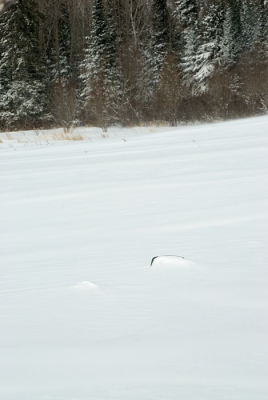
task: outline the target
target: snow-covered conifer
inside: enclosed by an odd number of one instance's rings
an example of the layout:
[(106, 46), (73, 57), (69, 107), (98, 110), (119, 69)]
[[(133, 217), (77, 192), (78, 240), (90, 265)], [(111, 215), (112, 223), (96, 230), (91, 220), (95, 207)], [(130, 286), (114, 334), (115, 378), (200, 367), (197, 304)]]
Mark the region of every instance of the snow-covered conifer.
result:
[(151, 13), (151, 38), (150, 42), (151, 50), (151, 65), (153, 85), (157, 84), (159, 80), (159, 73), (165, 59), (168, 53), (169, 48), (170, 44), (170, 20), (169, 11), (167, 5), (167, 0), (154, 0), (152, 4)]
[(170, 51), (171, 40), (170, 35), (170, 15), (166, 0), (154, 0), (150, 9), (150, 23), (147, 28), (147, 39), (143, 45), (144, 62), (144, 66), (142, 71), (143, 75), (143, 80), (145, 85), (144, 96), (146, 100), (147, 106), (151, 114), (151, 118), (155, 118), (153, 110), (155, 108), (153, 102), (154, 92), (158, 90), (158, 86), (160, 82), (160, 72), (167, 56)]
[(241, 0), (226, 0), (226, 9), (223, 29), (224, 29), (223, 36), (224, 34), (223, 45), (224, 57), (226, 65), (231, 65), (236, 62), (237, 59), (241, 53), (243, 48), (243, 32), (241, 18), (241, 11), (242, 9), (241, 4)]
[(192, 86), (194, 76), (196, 72), (199, 67), (197, 63), (198, 62), (197, 57), (198, 46), (200, 42), (200, 35), (198, 31), (198, 8), (195, 0), (179, 0), (176, 2), (175, 15), (177, 20), (178, 28), (178, 38), (179, 44), (178, 46), (180, 50), (179, 59), (181, 63), (183, 74), (183, 80), (187, 86)]
[(198, 9), (197, 5), (196, 0), (177, 0), (176, 2), (175, 9), (174, 13), (175, 13), (178, 23), (179, 30), (183, 32), (186, 29), (193, 25), (196, 21), (198, 13)]
[[(112, 16), (110, 13), (106, 14), (102, 0), (96, 0), (93, 7), (92, 16), (92, 25), (91, 32), (85, 52), (85, 58), (82, 67), (82, 79), (84, 87), (84, 95), (86, 107), (90, 116), (106, 131), (108, 125), (118, 121), (118, 107), (120, 106), (121, 90), (121, 71), (118, 62), (116, 43), (116, 32), (113, 25)], [(108, 28), (111, 26), (111, 30)]]
[(243, 0), (242, 4), (241, 13), (241, 21), (243, 33), (243, 38), (242, 43), (243, 47), (246, 51), (250, 51), (255, 46), (259, 36), (260, 32), (259, 14), (258, 5), (258, 0)]
[(51, 51), (50, 60), (50, 64), (51, 78), (52, 82), (59, 82), (62, 86), (66, 85), (71, 77), (71, 67), (70, 63), (71, 53), (71, 41), (70, 18), (68, 8), (66, 3), (60, 3), (58, 11), (59, 13), (56, 23), (57, 23), (57, 27), (55, 30), (55, 34), (54, 45)]
[(70, 17), (70, 11), (68, 5), (64, 2), (57, 4), (53, 35), (51, 41), (51, 49), (48, 50), (48, 62), (50, 83), (49, 88), (49, 96), (51, 107), (51, 111), (54, 122), (68, 130), (79, 122), (79, 114), (78, 77), (78, 61), (72, 52), (72, 43)]
[(0, 64), (1, 86), (2, 95), (0, 99), (0, 115), (1, 125), (10, 128), (25, 128), (39, 125), (46, 115), (45, 76), (45, 72), (39, 48), (38, 31), (41, 16), (38, 11), (36, 2), (32, 0), (20, 0), (11, 7), (1, 16), (0, 23), (0, 29), (1, 33), (0, 42), (1, 53)]
[(221, 64), (223, 56), (223, 32), (224, 10), (224, 6), (222, 2), (211, 2), (199, 25), (200, 34), (197, 36), (194, 29), (190, 30), (191, 35), (188, 36), (186, 43), (185, 54), (183, 62), (184, 71), (193, 88), (195, 93), (201, 93), (207, 90), (209, 79), (215, 69), (215, 67)]
[(258, 0), (259, 8), (258, 6), (259, 14), (259, 22), (260, 30), (259, 35), (260, 41), (263, 47), (267, 57), (268, 55), (268, 0)]

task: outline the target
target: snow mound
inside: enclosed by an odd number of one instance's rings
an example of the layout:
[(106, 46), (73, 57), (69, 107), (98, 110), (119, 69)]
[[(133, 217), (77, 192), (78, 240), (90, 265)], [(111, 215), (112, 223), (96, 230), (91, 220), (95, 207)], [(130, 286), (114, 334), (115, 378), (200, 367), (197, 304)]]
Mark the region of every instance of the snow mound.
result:
[(196, 266), (196, 264), (188, 260), (184, 259), (184, 257), (178, 256), (170, 256), (167, 255), (163, 256), (158, 256), (153, 258), (151, 263), (151, 267), (164, 268), (188, 268)]
[(72, 289), (79, 291), (94, 291), (99, 290), (99, 287), (95, 284), (89, 281), (84, 281), (77, 283), (78, 284), (72, 286)]

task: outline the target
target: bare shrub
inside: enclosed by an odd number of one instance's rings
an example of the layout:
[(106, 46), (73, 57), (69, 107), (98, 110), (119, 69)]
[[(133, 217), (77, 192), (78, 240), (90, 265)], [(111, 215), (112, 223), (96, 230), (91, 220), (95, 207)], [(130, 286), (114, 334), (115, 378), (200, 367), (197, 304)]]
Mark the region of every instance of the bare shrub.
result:
[(176, 126), (179, 118), (179, 112), (181, 104), (181, 100), (184, 89), (181, 83), (181, 74), (176, 57), (172, 54), (168, 54), (163, 64), (160, 75), (160, 81), (158, 86), (154, 94), (153, 99), (153, 105), (155, 114), (158, 119), (166, 121), (172, 126)]
[(247, 106), (247, 110), (248, 114), (251, 114), (267, 112), (268, 108), (268, 63), (267, 56), (262, 57), (264, 53), (257, 45), (253, 51), (243, 56), (238, 64), (239, 74), (243, 83), (243, 97), (245, 100)]
[(107, 97), (105, 81), (105, 77), (101, 68), (91, 81), (90, 90), (88, 98), (85, 109), (86, 118), (87, 122), (99, 127), (106, 133), (109, 121), (109, 105), (107, 101)]
[(70, 82), (63, 84), (58, 82), (53, 84), (50, 93), (50, 102), (54, 121), (58, 126), (63, 127), (64, 131), (67, 132), (76, 125), (77, 110), (76, 87), (74, 83)]

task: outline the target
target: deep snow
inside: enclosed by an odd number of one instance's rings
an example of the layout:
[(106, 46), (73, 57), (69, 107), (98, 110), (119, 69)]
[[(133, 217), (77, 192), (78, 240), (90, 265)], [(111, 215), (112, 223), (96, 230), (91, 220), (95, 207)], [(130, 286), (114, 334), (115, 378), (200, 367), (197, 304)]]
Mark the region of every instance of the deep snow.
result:
[[(6, 134), (0, 134), (0, 239), (0, 294), (1, 298), (0, 361), (0, 400), (111, 400), (180, 400), (268, 400), (268, 315), (267, 274), (268, 116), (218, 124), (175, 128), (112, 129), (107, 139), (79, 141), (59, 141), (48, 134), (46, 141), (35, 141), (35, 134), (17, 134), (10, 140)], [(149, 267), (152, 257), (163, 254), (181, 255), (185, 258), (174, 264), (157, 263)]]

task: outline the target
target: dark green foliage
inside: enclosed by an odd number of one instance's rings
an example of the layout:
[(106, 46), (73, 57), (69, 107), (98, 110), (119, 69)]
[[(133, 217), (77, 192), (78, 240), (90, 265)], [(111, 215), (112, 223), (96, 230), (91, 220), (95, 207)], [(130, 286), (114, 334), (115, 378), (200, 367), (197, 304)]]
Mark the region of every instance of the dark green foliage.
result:
[(183, 31), (184, 30), (191, 26), (196, 22), (198, 14), (198, 9), (197, 5), (196, 0), (177, 0), (176, 5), (175, 13), (176, 13), (178, 21), (179, 29)]
[(266, 56), (268, 53), (268, 1), (262, 0), (256, 0), (257, 2), (257, 11), (259, 16), (258, 20), (259, 24), (259, 39), (262, 46), (265, 50)]
[(71, 38), (70, 19), (68, 10), (67, 5), (63, 3), (60, 8), (60, 14), (58, 22), (58, 53), (56, 56), (56, 76), (57, 76), (66, 81), (71, 77)]
[(0, 119), (2, 127), (15, 128), (33, 126), (38, 126), (46, 117), (46, 72), (40, 50), (38, 32), (39, 26), (42, 16), (38, 11), (35, 0), (19, 0), (0, 17), (0, 29), (1, 33), (0, 44), (1, 53), (0, 64), (1, 88), (0, 109)]
[(88, 45), (86, 49), (86, 54), (83, 66), (82, 80), (84, 85), (84, 92), (85, 104), (88, 111), (88, 115), (92, 122), (100, 126), (106, 131), (107, 126), (118, 121), (118, 117), (120, 105), (120, 99), (122, 95), (121, 82), (121, 72), (118, 60), (116, 45), (117, 38), (114, 19), (111, 13), (106, 14), (102, 0), (96, 0), (93, 8), (92, 17), (92, 28), (90, 37), (88, 39)]
[(152, 31), (151, 31), (153, 39), (154, 45), (156, 46), (159, 53), (167, 53), (167, 48), (170, 42), (170, 18), (166, 0), (154, 0), (152, 4), (151, 12), (152, 16)]
[(170, 40), (170, 16), (166, 0), (154, 0), (152, 4), (151, 11), (151, 16), (150, 39), (148, 45), (148, 51), (146, 55), (146, 60), (147, 74), (150, 85), (149, 85), (148, 89), (150, 92), (154, 90), (156, 86), (159, 82), (159, 75), (165, 59), (167, 55), (170, 50), (171, 41)]
[(226, 59), (226, 63), (229, 64), (235, 62), (242, 51), (243, 47), (243, 33), (241, 19), (241, 0), (227, 0), (226, 3), (225, 24), (224, 27), (224, 40)]

